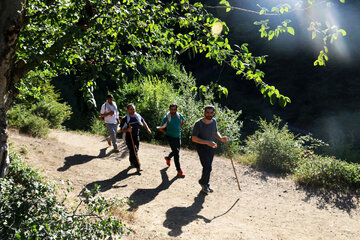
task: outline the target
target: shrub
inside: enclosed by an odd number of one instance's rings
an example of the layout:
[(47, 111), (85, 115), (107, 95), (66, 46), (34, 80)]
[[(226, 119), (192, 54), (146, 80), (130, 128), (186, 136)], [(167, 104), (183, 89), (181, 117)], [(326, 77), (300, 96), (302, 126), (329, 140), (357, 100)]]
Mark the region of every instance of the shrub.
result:
[(42, 101), (36, 103), (30, 110), (33, 114), (47, 120), (49, 122), (49, 126), (52, 128), (59, 128), (64, 121), (70, 118), (71, 113), (71, 107), (65, 103), (60, 103), (53, 100), (51, 101), (42, 100)]
[(90, 127), (91, 133), (98, 135), (105, 136), (109, 135), (108, 134), (107, 129), (104, 123), (105, 122), (100, 120), (96, 117), (94, 117), (91, 119), (91, 123)]
[(116, 207), (119, 201), (114, 200), (107, 200), (101, 197), (96, 196), (97, 190), (84, 192), (84, 198), (79, 203), (75, 203), (73, 209), (68, 209), (64, 204), (65, 199), (59, 201), (56, 196), (54, 186), (45, 182), (42, 176), (36, 171), (25, 165), (17, 154), (11, 153), (10, 156), (11, 160), (10, 171), (6, 178), (0, 179), (0, 236), (5, 239), (113, 239), (124, 234), (125, 229), (120, 220), (113, 217), (109, 212), (112, 207)]
[(356, 189), (360, 187), (360, 164), (352, 163), (348, 163), (344, 161), (339, 160), (333, 157), (321, 156), (313, 154), (311, 157), (302, 159), (294, 171), (294, 175), (295, 181), (302, 185), (320, 187), (324, 187), (336, 189)]
[(29, 115), (23, 122), (21, 126), (19, 128), (20, 132), (25, 133), (34, 137), (45, 137), (50, 131), (49, 126), (49, 122), (46, 120), (40, 117), (32, 115)]
[(269, 123), (263, 119), (258, 120), (259, 128), (253, 135), (249, 136), (245, 141), (244, 151), (247, 153), (255, 156), (255, 165), (258, 167), (278, 172), (289, 173), (294, 168), (301, 157), (304, 149), (301, 141), (296, 140), (294, 134), (289, 131), (286, 124), (282, 127), (280, 127), (281, 119), (278, 117), (274, 117), (275, 119)]

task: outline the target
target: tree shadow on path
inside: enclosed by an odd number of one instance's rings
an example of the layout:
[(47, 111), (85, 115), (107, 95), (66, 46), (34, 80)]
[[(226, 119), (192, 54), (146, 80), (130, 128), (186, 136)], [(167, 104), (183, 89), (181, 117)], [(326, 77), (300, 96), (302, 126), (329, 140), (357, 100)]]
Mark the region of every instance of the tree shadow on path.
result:
[(116, 188), (125, 187), (128, 185), (119, 186), (115, 186), (113, 185), (131, 176), (136, 175), (140, 175), (136, 172), (135, 172), (128, 174), (128, 171), (132, 168), (128, 167), (110, 179), (99, 181), (97, 181), (87, 184), (83, 190), (83, 191), (86, 189), (90, 190), (96, 187), (94, 186), (97, 185), (99, 186), (99, 190), (100, 192), (104, 192), (109, 190), (112, 188)]
[(160, 192), (169, 188), (170, 186), (178, 177), (176, 176), (170, 180), (169, 180), (168, 176), (166, 172), (168, 168), (168, 167), (165, 168), (161, 170), (160, 171), (162, 180), (161, 184), (157, 187), (153, 189), (138, 189), (131, 194), (129, 198), (130, 202), (129, 204), (130, 208), (129, 207), (128, 211), (132, 211), (136, 210), (139, 206), (144, 205), (150, 202), (155, 199), (155, 198)]
[(166, 219), (163, 224), (163, 226), (172, 230), (167, 234), (170, 236), (176, 237), (182, 234), (182, 227), (187, 225), (196, 220), (197, 219), (203, 219), (205, 223), (210, 223), (211, 221), (212, 220), (206, 218), (201, 215), (198, 214), (201, 210), (203, 208), (203, 204), (205, 200), (206, 194), (202, 192), (200, 192), (197, 197), (194, 198), (194, 202), (191, 206), (187, 207), (174, 207), (170, 209), (166, 212)]
[(308, 187), (301, 187), (301, 189), (305, 191), (306, 196), (302, 201), (309, 202), (315, 199), (316, 204), (319, 209), (328, 209), (329, 205), (336, 208), (344, 211), (351, 215), (351, 212), (356, 209), (359, 205), (360, 194), (355, 192), (344, 192), (338, 191), (332, 190), (334, 191), (320, 189), (316, 189)]

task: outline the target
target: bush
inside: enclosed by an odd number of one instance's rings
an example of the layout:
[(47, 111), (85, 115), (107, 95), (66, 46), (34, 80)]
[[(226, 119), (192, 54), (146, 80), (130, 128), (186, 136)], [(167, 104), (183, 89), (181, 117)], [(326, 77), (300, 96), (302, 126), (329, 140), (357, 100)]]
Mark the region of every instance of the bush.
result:
[(91, 124), (90, 127), (91, 133), (102, 136), (107, 136), (108, 134), (108, 132), (106, 126), (105, 127), (104, 121), (99, 120), (97, 117), (93, 117), (91, 120)]
[(335, 189), (356, 189), (360, 187), (360, 164), (353, 163), (353, 164), (343, 161), (333, 158), (335, 157), (321, 156), (313, 154), (311, 157), (302, 159), (294, 171), (294, 175), (295, 181), (302, 185), (318, 187), (325, 187)]
[(11, 160), (10, 171), (6, 178), (0, 179), (0, 236), (4, 239), (112, 239), (120, 236), (124, 234), (125, 229), (120, 220), (113, 217), (109, 212), (112, 207), (117, 207), (120, 201), (112, 200), (105, 200), (104, 198), (96, 196), (96, 188), (92, 191), (86, 191), (83, 198), (79, 203), (75, 203), (73, 209), (68, 209), (64, 204), (65, 199), (59, 201), (55, 194), (54, 186), (45, 182), (42, 176), (36, 171), (25, 165), (17, 154), (11, 153), (10, 156)]
[(51, 101), (42, 100), (34, 105), (30, 110), (31, 113), (42, 118), (47, 120), (49, 122), (49, 126), (52, 128), (59, 128), (64, 121), (70, 118), (71, 113), (71, 107), (65, 103), (60, 103), (53, 100)]
[(30, 135), (34, 137), (45, 137), (50, 131), (49, 126), (49, 122), (46, 120), (40, 117), (32, 115), (29, 115), (23, 122), (21, 126), (19, 128), (20, 132)]
[(49, 128), (59, 128), (63, 122), (69, 118), (71, 114), (71, 108), (65, 103), (59, 103), (53, 100), (49, 101), (45, 100), (41, 100), (29, 109), (27, 105), (21, 104), (16, 105), (8, 111), (7, 116), (10, 126), (14, 126), (19, 128), (21, 132), (28, 134), (35, 137), (42, 137), (46, 136), (50, 132)]
[(286, 124), (282, 127), (280, 127), (281, 119), (278, 117), (274, 117), (275, 119), (268, 123), (265, 119), (260, 119), (258, 122), (260, 129), (246, 139), (245, 142), (244, 150), (247, 154), (254, 155), (255, 162), (255, 166), (269, 170), (284, 173), (289, 173), (295, 168), (297, 163), (302, 156), (304, 149), (301, 141), (296, 140), (294, 134), (289, 131)]

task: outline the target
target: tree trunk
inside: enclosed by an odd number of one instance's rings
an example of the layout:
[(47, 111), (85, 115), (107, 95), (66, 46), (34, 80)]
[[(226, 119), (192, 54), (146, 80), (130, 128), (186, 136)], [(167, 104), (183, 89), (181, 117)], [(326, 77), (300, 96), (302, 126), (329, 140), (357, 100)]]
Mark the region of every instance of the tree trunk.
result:
[[(16, 63), (15, 50), (19, 35), (23, 28), (24, 22), (25, 0), (0, 0), (0, 177), (4, 177), (8, 171), (9, 161), (8, 138), (6, 114), (17, 94), (15, 87), (15, 83), (19, 81), (19, 73), (17, 75), (18, 63)], [(23, 61), (21, 63), (23, 66)]]

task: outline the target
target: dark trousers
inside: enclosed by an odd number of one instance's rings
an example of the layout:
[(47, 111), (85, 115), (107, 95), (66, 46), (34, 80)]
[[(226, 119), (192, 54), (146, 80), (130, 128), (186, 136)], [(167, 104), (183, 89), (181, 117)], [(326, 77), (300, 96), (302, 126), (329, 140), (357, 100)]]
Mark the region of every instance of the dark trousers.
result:
[(167, 138), (169, 142), (171, 149), (171, 151), (169, 155), (168, 154), (168, 158), (170, 158), (174, 157), (174, 161), (176, 168), (177, 171), (181, 170), (179, 158), (179, 154), (181, 143), (181, 139), (180, 137), (176, 138), (168, 136), (167, 137)]
[(198, 144), (197, 146), (197, 150), (200, 160), (201, 164), (203, 168), (202, 173), (202, 175), (199, 181), (199, 184), (204, 185), (208, 185), (210, 180), (210, 174), (212, 170), (212, 163), (215, 151), (215, 149), (210, 147), (206, 145), (202, 145)]
[[(130, 136), (131, 135), (127, 136), (126, 137), (126, 143), (129, 150), (129, 158), (130, 164), (137, 168), (139, 168), (140, 167), (136, 157), (139, 147), (139, 141), (138, 137), (133, 137), (134, 145), (134, 147)], [(135, 146), (135, 150), (134, 152), (134, 148)]]

